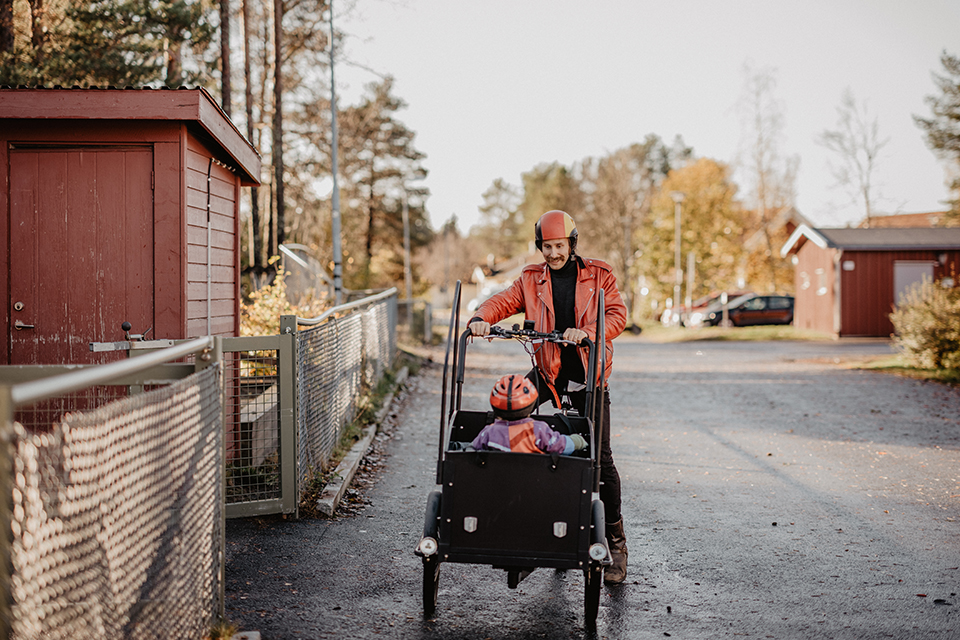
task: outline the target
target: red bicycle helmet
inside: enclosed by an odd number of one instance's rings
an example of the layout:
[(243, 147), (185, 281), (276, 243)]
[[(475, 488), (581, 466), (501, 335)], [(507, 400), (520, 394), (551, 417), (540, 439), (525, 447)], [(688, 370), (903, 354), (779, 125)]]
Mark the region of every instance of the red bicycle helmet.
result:
[(543, 241), (563, 238), (567, 238), (570, 243), (570, 253), (574, 253), (576, 246), (578, 234), (575, 222), (569, 214), (560, 210), (552, 210), (543, 214), (535, 224), (535, 243), (538, 250), (542, 250)]
[(495, 414), (499, 417), (509, 420), (517, 420), (529, 416), (537, 405), (538, 393), (536, 387), (529, 379), (522, 375), (510, 374), (499, 379), (491, 391), (490, 402)]

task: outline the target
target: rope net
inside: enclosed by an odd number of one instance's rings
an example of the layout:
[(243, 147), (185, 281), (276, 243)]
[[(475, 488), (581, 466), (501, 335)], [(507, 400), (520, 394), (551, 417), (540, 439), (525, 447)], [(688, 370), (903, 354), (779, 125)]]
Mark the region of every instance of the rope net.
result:
[(16, 422), (12, 485), (12, 638), (19, 640), (53, 640), (73, 638), (134, 639), (202, 637), (219, 610), (222, 557), (223, 452), (219, 366), (212, 366), (176, 383), (108, 404), (86, 413), (69, 413), (48, 433), (32, 433)]

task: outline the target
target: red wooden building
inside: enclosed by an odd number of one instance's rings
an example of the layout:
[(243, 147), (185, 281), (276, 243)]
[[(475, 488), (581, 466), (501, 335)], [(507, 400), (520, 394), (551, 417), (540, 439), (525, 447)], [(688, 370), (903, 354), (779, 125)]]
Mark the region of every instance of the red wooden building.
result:
[(134, 334), (150, 330), (146, 339), (176, 339), (207, 335), (238, 335), (239, 325), (240, 238), (239, 227), (240, 188), (259, 184), (260, 157), (204, 89), (12, 89), (0, 89), (0, 208), (5, 222), (0, 228), (0, 256), (9, 276), (0, 280), (0, 298), (9, 300), (2, 313), (8, 337), (0, 347), (0, 364), (88, 363), (118, 357), (89, 353), (89, 342), (123, 340), (122, 322), (131, 322)]
[(913, 284), (924, 279), (937, 280), (956, 276), (960, 270), (960, 228), (813, 228), (803, 225), (796, 229), (781, 251), (782, 256), (792, 255), (795, 266), (795, 326), (830, 333), (836, 336), (861, 336), (888, 337), (894, 332), (889, 316), (902, 293)]

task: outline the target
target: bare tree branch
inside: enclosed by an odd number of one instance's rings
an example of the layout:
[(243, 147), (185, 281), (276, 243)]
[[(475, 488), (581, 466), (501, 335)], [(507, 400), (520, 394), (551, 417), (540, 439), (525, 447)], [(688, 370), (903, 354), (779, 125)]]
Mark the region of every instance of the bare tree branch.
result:
[(869, 227), (875, 212), (874, 204), (878, 195), (873, 181), (880, 152), (890, 138), (881, 139), (877, 117), (871, 118), (865, 101), (858, 105), (851, 88), (847, 88), (843, 93), (837, 111), (838, 116), (836, 129), (823, 131), (815, 141), (833, 153), (836, 161), (827, 163), (837, 185), (847, 191), (853, 203), (864, 207), (865, 225)]

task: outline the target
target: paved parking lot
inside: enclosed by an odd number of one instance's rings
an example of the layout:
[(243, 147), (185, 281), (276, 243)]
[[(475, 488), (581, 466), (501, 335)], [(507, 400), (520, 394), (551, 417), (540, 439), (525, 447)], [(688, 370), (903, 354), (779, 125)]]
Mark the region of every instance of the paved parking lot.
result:
[[(960, 578), (960, 389), (842, 367), (849, 360), (890, 352), (882, 341), (796, 342), (707, 342), (656, 344), (626, 336), (615, 341), (615, 372), (611, 381), (614, 451), (622, 477), (630, 557), (628, 583), (604, 590), (596, 636), (608, 638), (796, 638), (957, 638)], [(424, 622), (420, 610), (421, 566), (412, 551), (421, 530), (425, 496), (433, 488), (440, 409), (440, 367), (428, 366), (407, 383), (378, 468), (362, 493), (367, 504), (356, 515), (325, 521), (244, 520), (228, 524), (228, 616), (270, 638), (534, 638), (583, 637), (582, 575), (537, 570), (515, 590), (507, 589), (505, 573), (482, 565), (442, 565), (438, 615)], [(517, 345), (483, 342), (468, 348), (469, 374), (463, 397), (464, 408), (480, 408), (497, 376), (529, 369), (529, 361)]]

